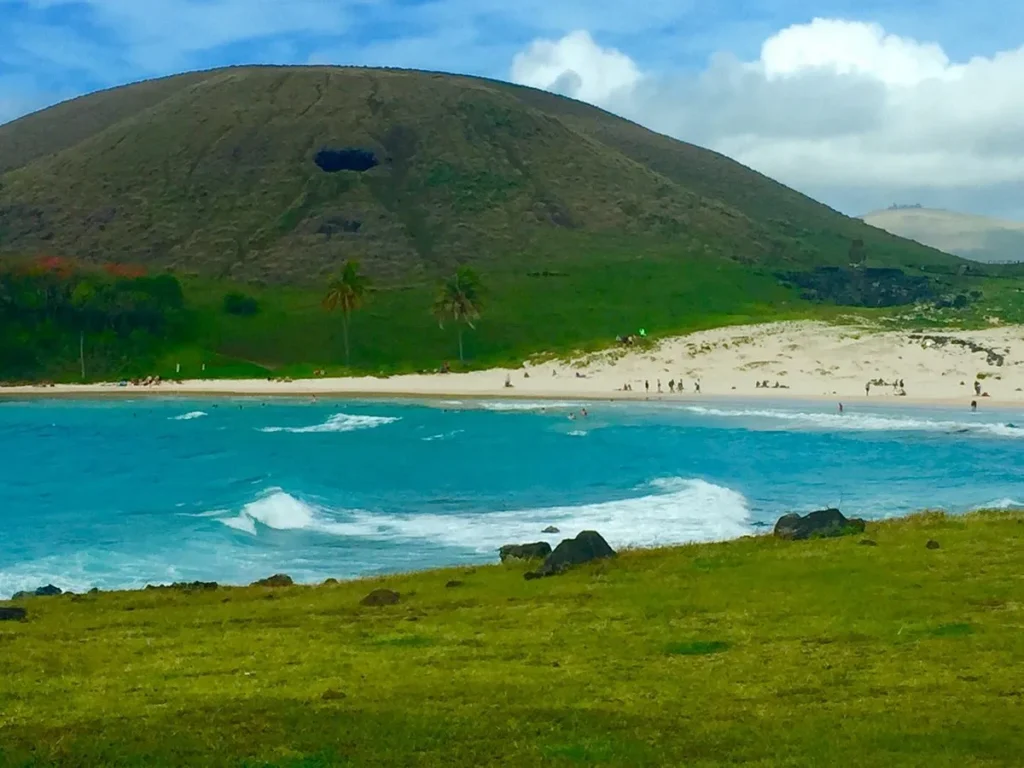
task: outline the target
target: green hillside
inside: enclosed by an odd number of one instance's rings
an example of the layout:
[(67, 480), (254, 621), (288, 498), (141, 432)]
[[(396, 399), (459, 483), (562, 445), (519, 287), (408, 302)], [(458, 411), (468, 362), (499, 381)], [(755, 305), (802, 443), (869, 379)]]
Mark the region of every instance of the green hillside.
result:
[[(168, 589), (23, 599), (0, 607), (26, 610), (25, 621), (0, 621), (0, 765), (22, 768), (52, 766), (291, 768), (368, 767), (600, 766), (630, 768), (746, 766), (943, 767), (1020, 765), (1024, 736), (1020, 727), (1024, 681), (1020, 554), (1024, 530), (1019, 512), (959, 516), (930, 515), (869, 524), (865, 535), (877, 546), (861, 546), (862, 537), (787, 542), (768, 537), (628, 553), (553, 578), (525, 581), (526, 564), (453, 569), (315, 586)], [(359, 601), (376, 587), (398, 591), (399, 604), (366, 608)]]
[[(459, 264), (518, 268), (546, 257), (543, 241), (557, 232), (565, 255), (585, 261), (594, 234), (616, 235), (670, 247), (677, 260), (705, 254), (745, 263), (845, 263), (851, 239), (862, 238), (878, 264), (955, 263), (950, 256), (891, 236), (835, 212), (720, 155), (654, 133), (591, 106), (540, 91), (474, 78), (407, 71), (313, 67), (219, 69), (128, 86), (74, 100), (0, 127), (0, 250), (27, 253), (42, 251), (99, 262), (118, 261), (178, 269), (216, 277), (302, 284), (326, 277), (345, 258), (358, 254), (373, 277), (389, 282), (413, 281)], [(378, 164), (366, 171), (324, 172), (314, 160), (321, 149), (369, 151)]]
[[(834, 314), (823, 302), (844, 303), (892, 277), (868, 272), (781, 283), (779, 273), (857, 262), (871, 268), (901, 267), (912, 277), (929, 276), (929, 295), (949, 297), (965, 289), (960, 259), (848, 218), (719, 154), (663, 136), (591, 106), (538, 90), (475, 78), (408, 71), (325, 67), (245, 67), (186, 74), (91, 94), (0, 127), (0, 380), (101, 378), (172, 373), (217, 375), (308, 375), (312, 370), (386, 372), (432, 369), (455, 355), (452, 331), (439, 328), (430, 311), (439, 281), (464, 264), (477, 270), (487, 291), (484, 315), (466, 341), (469, 365), (515, 363), (532, 354), (603, 345), (640, 327), (658, 336), (729, 323)], [(341, 321), (320, 308), (326, 284), (347, 259), (357, 259), (374, 284), (367, 306), (353, 317), (351, 366), (343, 366)], [(126, 279), (121, 264), (154, 277), (169, 271), (181, 282), (180, 293), (162, 284)], [(225, 310), (225, 296), (237, 292), (257, 300), (256, 312), (240, 316)]]

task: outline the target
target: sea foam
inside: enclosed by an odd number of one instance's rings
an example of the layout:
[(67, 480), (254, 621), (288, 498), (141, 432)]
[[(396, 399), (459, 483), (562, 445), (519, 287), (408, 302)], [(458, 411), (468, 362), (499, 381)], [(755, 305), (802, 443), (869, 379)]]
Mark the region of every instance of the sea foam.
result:
[(785, 429), (799, 428), (835, 431), (888, 431), (980, 434), (1003, 437), (1024, 438), (1024, 429), (1009, 424), (986, 422), (942, 420), (904, 416), (886, 416), (874, 414), (806, 412), (768, 409), (726, 409), (696, 406), (690, 406), (685, 409), (696, 415), (740, 419), (764, 419), (785, 422)]
[(399, 421), (399, 417), (389, 417), (358, 415), (339, 413), (331, 416), (325, 422), (314, 425), (298, 427), (283, 427), (275, 426), (259, 428), (261, 432), (270, 433), (278, 433), (282, 432), (299, 434), (310, 433), (322, 433), (349, 432), (366, 429), (371, 429)]
[(579, 403), (560, 401), (486, 401), (479, 403), (478, 407), (484, 410), (499, 412), (528, 412), (571, 409), (582, 407)]

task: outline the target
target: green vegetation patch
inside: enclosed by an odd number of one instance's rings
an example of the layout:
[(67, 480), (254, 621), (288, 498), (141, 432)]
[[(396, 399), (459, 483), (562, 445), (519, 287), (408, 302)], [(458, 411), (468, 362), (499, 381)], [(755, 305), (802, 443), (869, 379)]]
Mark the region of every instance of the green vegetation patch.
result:
[(975, 630), (974, 625), (967, 623), (950, 623), (943, 624), (929, 631), (929, 634), (935, 637), (946, 638), (956, 638), (968, 636), (974, 634)]
[[(869, 524), (869, 536), (885, 543), (869, 553), (848, 539), (783, 542), (769, 536), (656, 550), (627, 550), (604, 565), (599, 579), (585, 567), (551, 579), (524, 581), (521, 567), (460, 568), (282, 590), (270, 601), (264, 588), (223, 588), (185, 593), (171, 590), (23, 599), (27, 620), (0, 622), (0, 766), (406, 766), (455, 768), (503, 765), (701, 766), (911, 766), (1016, 765), (1024, 751), (1019, 708), (1024, 686), (1020, 559), (1024, 530), (1019, 514), (1002, 512), (955, 517), (933, 514)], [(386, 610), (365, 609), (359, 600), (381, 586), (401, 592), (402, 601)], [(445, 583), (462, 579), (474, 599), (459, 599)], [(942, 541), (942, 559), (923, 546), (930, 538)], [(696, 562), (732, 562), (729, 568), (699, 569)]]
[(723, 641), (689, 641), (683, 642), (672, 643), (667, 646), (665, 652), (670, 655), (696, 656), (701, 655), (710, 655), (724, 652), (730, 648), (730, 643)]

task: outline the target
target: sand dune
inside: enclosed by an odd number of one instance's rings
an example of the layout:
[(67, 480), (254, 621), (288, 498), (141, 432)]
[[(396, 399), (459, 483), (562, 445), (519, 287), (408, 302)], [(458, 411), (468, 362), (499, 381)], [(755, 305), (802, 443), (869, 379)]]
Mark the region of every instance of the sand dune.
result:
[[(362, 395), (569, 398), (696, 398), (696, 384), (701, 383), (701, 396), (832, 398), (854, 401), (863, 398), (867, 381), (885, 381), (870, 388), (871, 401), (970, 403), (977, 380), (988, 397), (978, 398), (980, 404), (1024, 402), (1024, 327), (1007, 326), (980, 331), (885, 331), (812, 322), (787, 322), (717, 329), (669, 339), (645, 349), (625, 346), (567, 361), (550, 361), (514, 370), (494, 369), (472, 373), (312, 379), (287, 382), (260, 380), (195, 380), (144, 388), (111, 384), (0, 388), (0, 395), (49, 394), (136, 394), (147, 392), (167, 394)], [(670, 394), (669, 382), (682, 382), (682, 394)], [(893, 385), (902, 380), (905, 396)], [(768, 389), (757, 386), (767, 380)]]

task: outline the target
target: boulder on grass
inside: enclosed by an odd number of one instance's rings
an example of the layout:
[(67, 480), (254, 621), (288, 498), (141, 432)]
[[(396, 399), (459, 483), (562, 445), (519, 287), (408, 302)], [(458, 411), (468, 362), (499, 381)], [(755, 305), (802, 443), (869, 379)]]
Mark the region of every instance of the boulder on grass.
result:
[(515, 545), (504, 545), (499, 550), (499, 555), (502, 562), (506, 562), (509, 559), (519, 559), (523, 560), (540, 559), (546, 558), (552, 551), (550, 544), (546, 542), (536, 542), (532, 543)]
[(527, 580), (555, 575), (563, 572), (573, 566), (582, 564), (596, 560), (615, 556), (615, 552), (601, 535), (594, 531), (583, 531), (574, 538), (563, 540), (546, 559), (538, 570), (524, 575)]
[(864, 520), (857, 518), (847, 518), (838, 509), (831, 508), (812, 512), (804, 516), (794, 513), (786, 514), (778, 520), (774, 529), (774, 536), (786, 540), (800, 540), (835, 537), (864, 532), (866, 524)]
[(371, 592), (360, 601), (360, 605), (375, 607), (397, 604), (400, 600), (400, 596), (397, 592), (387, 589), (376, 589)]
[(14, 600), (35, 596), (39, 597), (56, 596), (63, 594), (61, 589), (51, 584), (37, 588), (32, 591), (21, 591), (14, 594), (12, 598)]
[(24, 608), (12, 606), (0, 606), (0, 621), (19, 621), (24, 620), (27, 616), (27, 612)]
[(269, 577), (255, 582), (250, 586), (275, 587), (285, 587), (292, 586), (294, 583), (291, 577), (285, 574), (276, 574)]

